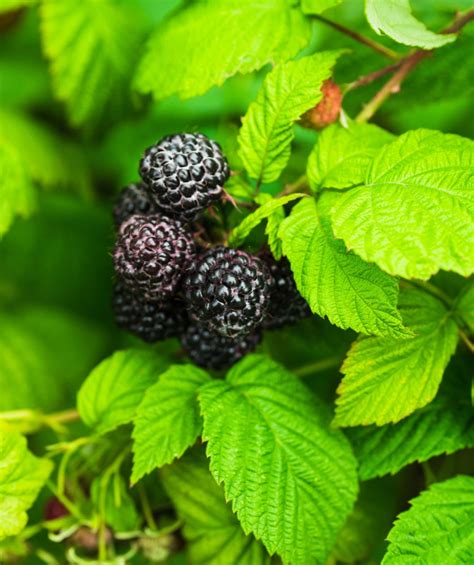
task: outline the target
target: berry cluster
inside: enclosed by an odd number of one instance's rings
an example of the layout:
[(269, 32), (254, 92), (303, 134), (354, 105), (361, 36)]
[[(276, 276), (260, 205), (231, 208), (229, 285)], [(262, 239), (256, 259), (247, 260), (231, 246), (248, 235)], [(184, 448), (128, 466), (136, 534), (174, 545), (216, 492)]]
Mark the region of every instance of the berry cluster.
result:
[(273, 329), (294, 322), (310, 313), (308, 306), (297, 291), (288, 263), (284, 260), (276, 262), (268, 252), (256, 255), (218, 245), (205, 250), (195, 242), (191, 223), (223, 196), (223, 186), (229, 176), (229, 167), (219, 145), (202, 134), (185, 134), (170, 135), (146, 150), (139, 167), (142, 182), (129, 185), (122, 192), (114, 209), (114, 217), (118, 232), (113, 258), (118, 281), (116, 285), (113, 304), (118, 325), (148, 342), (154, 342), (177, 336), (192, 361), (198, 365), (213, 369), (227, 368), (256, 347), (260, 341), (262, 328)]

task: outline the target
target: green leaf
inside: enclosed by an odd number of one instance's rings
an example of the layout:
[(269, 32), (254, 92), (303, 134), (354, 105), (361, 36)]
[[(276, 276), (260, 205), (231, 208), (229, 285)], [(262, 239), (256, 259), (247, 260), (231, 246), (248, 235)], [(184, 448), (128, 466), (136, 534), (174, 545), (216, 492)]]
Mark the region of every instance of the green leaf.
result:
[(147, 390), (138, 408), (134, 423), (133, 440), (133, 447), (134, 457), (133, 461), (132, 483), (136, 483), (142, 476), (182, 455), (187, 448), (193, 445), (201, 432), (202, 424), (197, 401), (197, 394), (201, 386), (210, 380), (208, 373), (192, 365), (174, 365), (162, 374), (158, 382)]
[(425, 49), (433, 49), (448, 44), (456, 40), (456, 34), (436, 34), (427, 29), (425, 25), (416, 19), (412, 14), (409, 0), (365, 0), (365, 9), (367, 18), (372, 28), (381, 36), (383, 32), (392, 39), (402, 44)]
[(127, 532), (136, 530), (140, 524), (140, 518), (138, 514), (133, 500), (130, 496), (123, 477), (116, 473), (112, 478), (104, 483), (105, 476), (98, 477), (92, 482), (91, 489), (91, 498), (97, 511), (104, 516), (107, 525), (111, 527), (117, 532)]
[(301, 193), (296, 193), (278, 198), (273, 198), (264, 203), (255, 211), (250, 214), (233, 230), (229, 240), (229, 244), (236, 247), (242, 244), (242, 243), (254, 228), (259, 225), (261, 221), (271, 216), (274, 212), (288, 203), (299, 198), (305, 197), (305, 194)]
[(356, 562), (373, 563), (369, 559), (377, 543), (382, 542), (392, 523), (396, 510), (396, 494), (393, 484), (387, 480), (377, 480), (361, 483), (359, 496), (353, 510), (339, 533), (337, 540), (331, 555), (339, 562), (352, 564)]
[(394, 142), (384, 146), (375, 157), (367, 173), (364, 185), (350, 190), (337, 202), (332, 214), (335, 237), (343, 238), (348, 248), (354, 251), (367, 261), (372, 261), (391, 274), (411, 278), (427, 279), (441, 269), (454, 271), (466, 277), (474, 270), (474, 197), (473, 182), (474, 142), (458, 136), (426, 130), (415, 130), (402, 135)]
[(462, 318), (467, 324), (472, 332), (474, 333), (474, 283), (470, 282), (466, 288), (462, 292), (458, 301), (456, 305), (456, 312), (459, 313)]
[(136, 79), (136, 86), (142, 92), (152, 92), (155, 98), (160, 100), (177, 93), (183, 99), (202, 94), (215, 85), (221, 85), (225, 80), (238, 72), (248, 73), (260, 68), (267, 63), (288, 59), (296, 54), (308, 42), (310, 35), (310, 24), (303, 16), (297, 7), (290, 7), (286, 0), (260, 0), (256, 3), (252, 0), (204, 0), (184, 7), (159, 26), (151, 38), (145, 55), (140, 64)]
[(130, 83), (144, 34), (144, 27), (136, 9), (106, 0), (44, 0), (41, 4), (41, 23), (43, 47), (45, 54), (51, 61), (51, 69), (54, 90), (57, 97), (66, 103), (71, 122), (75, 125), (93, 124), (105, 116), (122, 116), (131, 100)]
[(36, 194), (18, 152), (10, 147), (0, 143), (0, 236), (7, 232), (11, 225), (15, 216), (18, 215), (25, 217), (29, 216), (35, 208), (36, 202)]
[(209, 471), (207, 462), (203, 450), (194, 448), (179, 460), (160, 470), (160, 475), (178, 513), (184, 523), (183, 534), (188, 543), (189, 562), (193, 564), (202, 563), (209, 565), (224, 565), (229, 564), (250, 565), (268, 564), (270, 560), (262, 545), (251, 536), (244, 534), (237, 518), (233, 513), (230, 504), (226, 503), (223, 490), (217, 485)]
[(460, 475), (451, 479), (435, 484), (411, 501), (411, 509), (400, 514), (388, 537), (390, 543), (382, 565), (418, 563), (434, 564), (439, 563), (450, 565), (471, 564), (474, 553), (474, 530), (472, 526), (474, 522), (474, 477)]
[(352, 347), (341, 370), (345, 376), (339, 386), (335, 421), (336, 425), (345, 426), (367, 425), (374, 423), (380, 426), (392, 422), (397, 422), (430, 402), (436, 394), (445, 369), (456, 348), (458, 339), (457, 326), (444, 306), (435, 298), (420, 290), (408, 289), (400, 293), (399, 305), (404, 323), (416, 334), (412, 339), (398, 340), (388, 337), (370, 337), (357, 340)]
[[(273, 256), (277, 261), (281, 259), (282, 255), (282, 242), (279, 236), (280, 225), (285, 218), (285, 211), (283, 207), (279, 207), (270, 214), (267, 219), (267, 223), (265, 229), (265, 233), (267, 237), (267, 242)], [(269, 194), (261, 193), (254, 199), (260, 204), (264, 204), (272, 198)]]
[(388, 474), (394, 474), (407, 465), (416, 461), (421, 462), (442, 454), (448, 454), (474, 445), (474, 414), (470, 400), (471, 378), (458, 378), (458, 369), (456, 365), (452, 370), (448, 370), (439, 392), (433, 402), (396, 424), (389, 424), (381, 427), (371, 426), (348, 430), (348, 434), (359, 462), (359, 476), (363, 480)]
[(376, 265), (368, 264), (353, 253), (348, 253), (343, 242), (334, 238), (327, 212), (338, 195), (333, 193), (326, 193), (317, 202), (313, 199), (305, 199), (294, 207), (289, 217), (283, 221), (279, 234), (282, 240), (284, 253), (290, 261), (295, 280), (299, 291), (308, 302), (313, 312), (323, 317), (327, 316), (332, 323), (344, 329), (352, 328), (363, 333), (399, 337), (409, 335), (403, 326), (400, 314), (397, 310), (398, 284), (396, 280), (379, 269)]
[(16, 10), (20, 8), (32, 6), (37, 4), (38, 0), (2, 0), (0, 8), (0, 13), (12, 11)]
[(265, 356), (249, 355), (231, 369), (225, 381), (214, 381), (202, 387), (199, 396), (204, 423), (203, 439), (208, 442), (207, 453), (211, 460), (211, 471), (218, 483), (223, 482), (226, 499), (232, 501), (232, 505), (245, 532), (251, 532), (263, 542), (270, 554), (277, 552), (285, 563), (303, 563), (324, 562), (335, 540), (337, 533), (350, 511), (357, 492), (355, 462), (347, 441), (339, 431), (330, 427), (328, 412), (295, 376)]
[(33, 503), (52, 470), (52, 461), (37, 458), (28, 451), (26, 439), (22, 436), (16, 433), (0, 430), (0, 540), (18, 534), (25, 526), (27, 522), (27, 511)]
[(78, 394), (78, 408), (81, 419), (98, 433), (105, 433), (132, 421), (145, 392), (150, 386), (156, 382), (159, 376), (167, 368), (167, 362), (155, 352), (147, 350), (131, 350), (119, 351), (103, 361), (91, 372), (82, 386)]
[(328, 9), (338, 5), (344, 0), (302, 0), (301, 6), (303, 13), (308, 14), (320, 14)]
[(370, 124), (358, 124), (352, 123), (345, 129), (336, 123), (326, 128), (319, 134), (317, 142), (308, 158), (307, 173), (310, 186), (315, 191), (324, 188), (346, 188), (363, 182), (370, 164), (378, 149), (393, 139), (393, 135), (377, 126)]
[(303, 113), (318, 103), (322, 97), (321, 87), (323, 82), (331, 76), (332, 68), (342, 51), (319, 52), (311, 56), (278, 65), (267, 75), (256, 99), (250, 106), (244, 118), (238, 139), (240, 147), (239, 154), (249, 175), (260, 183), (269, 183), (276, 180), (288, 163), (291, 151), (291, 144), (294, 138), (293, 124)]

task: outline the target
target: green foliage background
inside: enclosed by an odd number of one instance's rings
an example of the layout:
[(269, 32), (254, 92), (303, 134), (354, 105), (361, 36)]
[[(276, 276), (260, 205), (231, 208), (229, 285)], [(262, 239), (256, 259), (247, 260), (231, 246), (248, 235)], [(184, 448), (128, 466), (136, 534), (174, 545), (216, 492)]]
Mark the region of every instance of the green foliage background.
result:
[[(474, 418), (471, 399), (474, 310), (474, 173), (473, 64), (474, 23), (465, 24), (460, 34), (436, 34), (473, 5), (467, 0), (373, 1), (340, 0), (0, 0), (0, 562), (38, 563), (125, 562), (207, 563), (376, 564), (471, 564), (474, 560)], [(315, 315), (293, 327), (267, 334), (257, 354), (247, 357), (225, 375), (213, 375), (185, 363), (176, 340), (149, 348), (115, 328), (111, 309), (113, 228), (110, 211), (120, 188), (138, 178), (137, 164), (144, 149), (168, 133), (199, 130), (218, 140), (235, 172), (225, 189), (245, 207), (221, 209), (230, 245), (256, 249), (267, 241), (275, 257), (288, 256), (298, 288)], [(355, 88), (357, 79), (420, 50), (434, 48), (365, 124), (355, 119), (391, 75)], [(318, 133), (294, 123), (321, 99), (320, 85), (332, 75), (344, 92), (341, 121)], [(54, 494), (70, 513), (53, 523), (43, 522), (44, 502)], [(98, 546), (89, 556), (72, 541), (80, 527), (97, 533)], [(333, 28), (325, 18), (378, 43), (385, 55)], [(113, 547), (105, 541), (110, 529), (115, 537)]]

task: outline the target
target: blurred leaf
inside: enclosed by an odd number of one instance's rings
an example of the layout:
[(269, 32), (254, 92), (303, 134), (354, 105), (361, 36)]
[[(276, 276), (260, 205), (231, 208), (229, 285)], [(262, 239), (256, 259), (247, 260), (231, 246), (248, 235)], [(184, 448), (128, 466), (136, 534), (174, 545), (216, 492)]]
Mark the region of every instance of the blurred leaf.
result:
[(474, 159), (474, 142), (465, 138), (428, 130), (417, 130), (408, 132), (379, 150), (367, 172), (364, 184), (349, 191), (338, 200), (332, 213), (332, 224), (335, 236), (344, 240), (348, 249), (353, 250), (365, 260), (376, 263), (383, 269), (391, 274), (411, 278), (427, 279), (441, 269), (451, 270), (465, 276), (474, 271), (474, 255), (471, 250), (474, 243), (474, 200), (472, 196), (472, 170)]
[(390, 542), (387, 553), (382, 561), (383, 565), (405, 565), (409, 562), (416, 563), (449, 563), (453, 565), (470, 564), (474, 553), (474, 539), (472, 527), (474, 520), (474, 477), (460, 475), (451, 479), (433, 485), (410, 502), (412, 508), (400, 514), (388, 536)]
[(103, 509), (106, 524), (113, 528), (116, 532), (128, 532), (136, 530), (140, 524), (140, 518), (134, 503), (128, 492), (128, 489), (122, 476), (116, 474), (104, 485), (103, 475), (95, 478), (91, 486), (91, 498), (98, 512), (101, 513)]
[(260, 183), (270, 183), (277, 179), (287, 164), (291, 153), (291, 144), (294, 138), (293, 124), (303, 113), (318, 103), (322, 99), (321, 84), (331, 76), (331, 70), (342, 51), (318, 53), (295, 61), (279, 64), (267, 75), (257, 98), (250, 106), (243, 120), (239, 136), (240, 156), (249, 175)]
[(388, 142), (393, 140), (393, 136), (388, 132), (372, 124), (359, 124), (351, 123), (348, 128), (343, 128), (339, 125), (334, 124), (326, 128), (321, 132), (308, 160), (307, 167), (307, 175), (311, 188), (316, 191), (322, 188), (346, 188), (360, 183), (364, 181), (367, 171), (378, 149)]
[(197, 395), (201, 386), (210, 381), (210, 376), (204, 371), (192, 365), (174, 365), (164, 372), (156, 383), (146, 391), (136, 411), (134, 422), (133, 441), (133, 449), (134, 455), (133, 462), (132, 483), (136, 483), (142, 476), (150, 472), (156, 468), (172, 462), (175, 458), (180, 457), (196, 440), (201, 432), (202, 424), (197, 401)]
[(264, 544), (271, 554), (277, 552), (284, 562), (307, 563), (313, 560), (324, 562), (335, 540), (338, 531), (349, 514), (357, 492), (356, 465), (347, 441), (341, 432), (330, 427), (328, 411), (295, 376), (267, 357), (260, 355), (248, 355), (230, 370), (225, 381), (215, 380), (201, 387), (199, 398), (204, 424), (203, 438), (207, 443), (211, 472), (218, 483), (223, 482), (226, 499), (233, 501), (233, 508), (245, 530), (253, 532)]
[(52, 471), (52, 461), (37, 458), (28, 451), (26, 439), (17, 433), (0, 430), (0, 540), (17, 534), (24, 528), (27, 522), (27, 516), (26, 512), (30, 507)]
[(77, 406), (82, 420), (96, 432), (102, 434), (113, 430), (122, 425), (132, 421), (145, 392), (167, 368), (167, 361), (155, 352), (148, 350), (130, 350), (116, 352), (110, 357), (102, 361), (89, 375), (83, 384), (78, 394)]
[(112, 295), (112, 264), (109, 254), (112, 230), (108, 213), (98, 205), (92, 207), (69, 196), (57, 195), (42, 195), (38, 213), (27, 221), (19, 221), (0, 243), (0, 293), (12, 301), (39, 302), (60, 307), (97, 320), (106, 320), (110, 327), (112, 319), (111, 307)]
[(75, 125), (94, 125), (104, 117), (118, 119), (131, 104), (130, 81), (144, 36), (145, 28), (138, 9), (133, 10), (123, 3), (119, 4), (109, 0), (44, 0), (41, 5), (41, 24), (44, 50), (51, 63), (54, 89), (57, 97), (65, 102), (70, 116), (71, 123)]
[(15, 10), (20, 8), (32, 6), (38, 3), (39, 0), (2, 0), (0, 6), (0, 12), (6, 12)]
[(209, 471), (207, 459), (202, 448), (194, 448), (177, 461), (160, 470), (160, 475), (180, 517), (184, 521), (183, 535), (188, 542), (189, 562), (211, 565), (238, 564), (243, 565), (261, 565), (268, 564), (270, 560), (263, 546), (250, 535), (245, 535), (229, 503), (226, 503), (223, 490), (217, 485)]
[(302, 0), (301, 4), (302, 10), (305, 14), (320, 14), (326, 10), (340, 4), (344, 0)]
[(380, 35), (384, 33), (396, 41), (406, 45), (428, 49), (436, 48), (455, 41), (457, 35), (453, 34), (439, 35), (428, 30), (425, 25), (416, 19), (412, 14), (409, 0), (365, 0), (366, 14), (369, 22), (373, 29)]
[(265, 63), (287, 59), (297, 53), (309, 39), (310, 25), (296, 7), (290, 7), (286, 0), (262, 0), (256, 3), (251, 0), (204, 0), (186, 6), (176, 12), (157, 28), (149, 42), (148, 49), (140, 64), (136, 79), (136, 86), (142, 92), (152, 92), (156, 99), (163, 99), (173, 94), (186, 98), (202, 94), (214, 85), (219, 85), (237, 72), (246, 73), (261, 68)]
[(6, 314), (2, 312), (0, 324), (0, 388), (3, 392), (0, 396), (0, 410), (35, 408), (47, 411), (61, 408), (70, 401), (78, 380), (82, 379), (103, 351), (105, 344), (105, 337), (96, 327), (77, 318), (54, 310), (42, 308), (30, 308)]
[(400, 340), (388, 337), (368, 337), (357, 340), (349, 352), (342, 368), (344, 377), (339, 387), (335, 423), (341, 426), (396, 423), (430, 402), (437, 393), (444, 371), (457, 346), (458, 338), (457, 326), (442, 303), (430, 295), (420, 290), (404, 288), (400, 294), (399, 304), (404, 323), (414, 332), (415, 338)]
[(368, 334), (391, 336), (397, 338), (410, 335), (403, 326), (401, 316), (397, 309), (398, 289), (398, 281), (382, 271), (375, 265), (366, 263), (354, 253), (348, 253), (343, 242), (334, 238), (329, 219), (328, 212), (338, 195), (334, 193), (326, 193), (317, 202), (312, 198), (305, 199), (296, 205), (289, 216), (281, 225), (279, 233), (283, 243), (283, 252), (289, 259), (298, 289), (310, 306), (313, 312), (323, 317), (327, 316), (331, 322), (344, 329), (350, 328)]
[(474, 333), (474, 282), (470, 282), (461, 293), (460, 297), (456, 305), (456, 311), (461, 315), (463, 320), (467, 323), (472, 333)]

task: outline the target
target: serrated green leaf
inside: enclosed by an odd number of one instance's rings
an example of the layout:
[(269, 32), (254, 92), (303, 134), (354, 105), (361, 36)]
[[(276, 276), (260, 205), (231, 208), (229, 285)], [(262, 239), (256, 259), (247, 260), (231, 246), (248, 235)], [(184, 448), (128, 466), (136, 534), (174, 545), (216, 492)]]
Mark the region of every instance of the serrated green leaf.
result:
[(328, 214), (329, 209), (338, 195), (333, 193), (326, 193), (317, 202), (313, 199), (305, 199), (296, 205), (287, 219), (282, 223), (279, 234), (282, 240), (284, 253), (290, 261), (295, 280), (299, 291), (308, 302), (313, 312), (323, 317), (327, 316), (332, 323), (344, 329), (351, 328), (362, 333), (400, 337), (410, 335), (403, 326), (400, 314), (397, 310), (398, 284), (396, 280), (382, 271), (375, 265), (366, 263), (353, 253), (348, 253), (343, 242), (334, 238)]
[(266, 77), (256, 99), (250, 106), (243, 120), (238, 140), (240, 148), (239, 154), (249, 175), (260, 183), (269, 183), (276, 180), (288, 163), (291, 151), (291, 144), (294, 138), (293, 124), (303, 113), (318, 103), (322, 97), (321, 87), (323, 82), (331, 76), (332, 68), (343, 51), (329, 51), (317, 53), (299, 60), (277, 65)]
[(462, 292), (459, 299), (456, 304), (456, 310), (467, 324), (472, 332), (474, 333), (474, 283), (471, 282)]
[(474, 477), (460, 475), (451, 479), (435, 484), (411, 501), (411, 508), (400, 514), (388, 536), (390, 543), (382, 564), (387, 565), (397, 564), (404, 565), (423, 563), (429, 564), (442, 563), (446, 565), (471, 565), (474, 554), (474, 530), (472, 526), (474, 522)]
[(296, 377), (265, 356), (249, 355), (231, 369), (225, 381), (214, 381), (202, 387), (199, 396), (204, 423), (203, 439), (208, 442), (207, 453), (211, 460), (210, 469), (218, 483), (223, 483), (225, 493), (246, 533), (251, 532), (264, 543), (270, 554), (277, 552), (285, 563), (307, 564), (324, 562), (335, 540), (338, 531), (346, 519), (356, 496), (357, 484), (354, 459), (344, 435), (329, 426), (329, 414)]
[(464, 276), (474, 272), (474, 169), (474, 142), (458, 136), (420, 129), (406, 133), (393, 142), (384, 146), (375, 157), (367, 173), (364, 185), (350, 190), (337, 202), (332, 214), (334, 234), (343, 239), (349, 249), (353, 250), (365, 260), (374, 262), (391, 274), (411, 278), (427, 279), (441, 269), (454, 271)]
[(161, 375), (159, 381), (147, 390), (138, 408), (134, 422), (133, 441), (133, 462), (132, 483), (137, 482), (142, 476), (182, 455), (187, 448), (194, 444), (201, 431), (202, 425), (197, 399), (197, 395), (200, 387), (210, 380), (209, 374), (193, 365), (174, 365)]
[(71, 122), (75, 125), (94, 124), (106, 116), (119, 117), (129, 105), (131, 100), (130, 83), (144, 35), (144, 27), (137, 10), (108, 0), (44, 0), (41, 4), (41, 24), (43, 48), (46, 55), (51, 61), (51, 69), (54, 90), (57, 97), (66, 103)]
[(288, 59), (304, 47), (310, 36), (310, 24), (303, 16), (297, 7), (291, 7), (286, 0), (204, 0), (184, 7), (158, 27), (150, 40), (147, 51), (140, 64), (136, 78), (136, 87), (143, 92), (152, 92), (156, 99), (163, 99), (173, 94), (188, 98), (202, 94), (215, 85), (221, 85), (225, 80), (238, 72), (248, 73), (260, 68), (267, 63)]
[(26, 439), (17, 433), (0, 430), (0, 540), (17, 534), (23, 529), (27, 522), (27, 511), (33, 503), (51, 472), (53, 466), (51, 461), (37, 458), (28, 451)]
[[(282, 242), (279, 236), (279, 231), (281, 223), (286, 217), (284, 207), (279, 207), (270, 214), (267, 218), (267, 223), (265, 229), (265, 233), (267, 237), (267, 243), (273, 256), (277, 261), (281, 259), (282, 255)], [(255, 199), (258, 203), (262, 205), (271, 200), (271, 195), (264, 193), (259, 193)]]
[(413, 16), (409, 0), (365, 0), (365, 12), (370, 25), (379, 35), (385, 34), (392, 39), (402, 44), (425, 49), (433, 49), (448, 44), (456, 40), (456, 34), (437, 34), (427, 29), (425, 25)]
[(305, 197), (306, 195), (302, 193), (296, 193), (278, 198), (272, 198), (263, 204), (256, 210), (250, 214), (233, 230), (229, 239), (229, 244), (236, 247), (242, 244), (242, 243), (254, 228), (260, 224), (260, 222), (269, 217), (277, 210), (286, 204), (294, 200)]
[(446, 308), (435, 298), (418, 289), (405, 289), (400, 294), (399, 305), (405, 325), (412, 330), (415, 335), (412, 339), (398, 340), (387, 337), (368, 337), (357, 340), (352, 347), (340, 371), (345, 375), (339, 386), (335, 422), (341, 426), (348, 426), (395, 423), (408, 416), (417, 409), (427, 405), (435, 397), (445, 369), (456, 348), (458, 340), (457, 327)]
[(416, 461), (422, 462), (441, 454), (448, 454), (474, 445), (474, 414), (469, 397), (471, 378), (458, 377), (458, 369), (455, 365), (452, 370), (448, 370), (441, 388), (433, 402), (396, 424), (389, 424), (381, 427), (371, 426), (348, 430), (347, 433), (359, 462), (359, 475), (363, 481), (374, 477), (397, 473), (402, 468)]
[(320, 14), (328, 9), (338, 5), (344, 0), (301, 0), (301, 6), (303, 13), (308, 14)]
[(117, 532), (128, 532), (136, 530), (140, 524), (140, 519), (133, 500), (130, 496), (124, 480), (121, 475), (115, 474), (112, 478), (104, 483), (104, 476), (97, 477), (92, 483), (91, 488), (91, 499), (95, 507), (99, 514), (104, 516), (107, 525), (111, 527)]
[(184, 524), (183, 533), (189, 544), (188, 551), (190, 564), (226, 565), (230, 564), (249, 565), (261, 565), (269, 563), (269, 558), (262, 545), (251, 536), (246, 536), (231, 508), (230, 504), (226, 503), (223, 490), (217, 484), (210, 473), (203, 448), (194, 448), (179, 460), (160, 470), (160, 476)]
[(146, 390), (157, 381), (159, 375), (165, 371), (168, 365), (167, 361), (155, 352), (146, 350), (137, 350), (131, 349), (117, 352), (110, 357), (101, 362), (89, 375), (83, 384), (78, 394), (78, 408), (81, 419), (98, 433), (106, 433), (124, 424), (131, 422)]
[(324, 188), (345, 188), (359, 184), (364, 181), (368, 169), (377, 150), (384, 145), (394, 139), (393, 135), (377, 126), (370, 124), (358, 124), (352, 123), (345, 129), (336, 123), (326, 128), (319, 134), (317, 142), (308, 158), (307, 169), (307, 175), (310, 186), (315, 191)]

